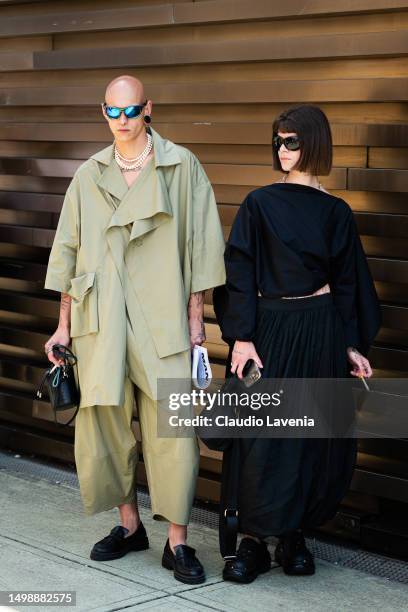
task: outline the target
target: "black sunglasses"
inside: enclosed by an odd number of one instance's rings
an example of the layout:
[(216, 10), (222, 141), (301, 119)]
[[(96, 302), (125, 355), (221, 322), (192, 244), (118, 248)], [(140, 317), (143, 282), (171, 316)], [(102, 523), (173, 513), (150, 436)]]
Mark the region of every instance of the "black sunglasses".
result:
[(291, 136), (283, 138), (278, 135), (274, 135), (272, 142), (274, 148), (278, 151), (283, 143), (286, 148), (291, 151), (295, 151), (300, 149), (301, 144), (299, 138), (296, 136)]
[(102, 105), (105, 111), (107, 116), (112, 119), (117, 119), (121, 116), (122, 111), (128, 119), (139, 117), (142, 112), (143, 108), (147, 105), (147, 99), (143, 104), (139, 105), (131, 105), (126, 107), (122, 107), (108, 106), (105, 101)]

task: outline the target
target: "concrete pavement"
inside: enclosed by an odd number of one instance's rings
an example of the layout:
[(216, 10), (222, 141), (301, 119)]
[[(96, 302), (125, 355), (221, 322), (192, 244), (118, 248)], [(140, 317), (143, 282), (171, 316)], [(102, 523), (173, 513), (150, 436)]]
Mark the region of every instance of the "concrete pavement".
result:
[(166, 523), (153, 521), (147, 509), (141, 509), (143, 521), (148, 532), (151, 548), (147, 551), (129, 554), (121, 559), (103, 563), (91, 561), (88, 554), (93, 543), (108, 533), (113, 526), (119, 524), (117, 509), (89, 517), (83, 514), (79, 491), (74, 488), (3, 470), (0, 475), (0, 590), (21, 590), (76, 591), (76, 606), (64, 607), (46, 606), (14, 606), (9, 609), (37, 612), (41, 610), (69, 610), (92, 612), (112, 612), (117, 610), (184, 611), (209, 610), (250, 612), (262, 612), (280, 610), (287, 612), (346, 611), (393, 611), (408, 610), (408, 585), (392, 581), (316, 559), (317, 573), (311, 577), (288, 577), (277, 566), (249, 585), (237, 585), (223, 581), (221, 576), (223, 561), (217, 550), (218, 538), (216, 530), (200, 525), (192, 524), (189, 530), (189, 544), (195, 547), (207, 573), (207, 580), (203, 585), (189, 586), (174, 580), (172, 573), (161, 567), (161, 556), (166, 537)]

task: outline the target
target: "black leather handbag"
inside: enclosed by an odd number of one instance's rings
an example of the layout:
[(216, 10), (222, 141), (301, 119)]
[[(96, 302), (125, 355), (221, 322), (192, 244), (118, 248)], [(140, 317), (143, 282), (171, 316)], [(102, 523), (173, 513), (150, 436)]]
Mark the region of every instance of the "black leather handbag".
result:
[[(261, 377), (261, 373), (252, 359), (249, 359), (243, 369), (243, 378), (239, 379), (236, 373), (227, 377), (219, 392), (221, 397), (225, 394), (236, 394), (238, 398), (242, 392), (248, 392), (248, 389), (254, 385)], [(218, 427), (216, 431), (220, 433), (220, 437), (210, 437), (205, 435), (208, 431), (205, 427), (197, 426), (195, 429), (196, 434), (209, 449), (223, 452), (232, 446), (233, 439), (230, 435), (228, 426), (224, 428)], [(230, 416), (237, 417), (250, 414), (249, 408), (246, 409), (239, 405), (231, 405), (228, 409), (223, 405), (215, 403), (211, 413), (214, 422), (218, 416), (224, 416), (227, 412)], [(207, 411), (205, 407), (200, 414), (201, 419), (207, 415)]]
[[(54, 355), (59, 359), (63, 359), (64, 363), (60, 366), (54, 365), (46, 370), (41, 381), (36, 393), (36, 397), (41, 398), (44, 386), (47, 390), (51, 405), (54, 411), (54, 419), (56, 423), (65, 426), (70, 424), (74, 419), (79, 409), (80, 395), (80, 391), (77, 386), (73, 368), (77, 363), (77, 358), (69, 348), (60, 344), (54, 344), (52, 348)], [(62, 423), (57, 420), (57, 411), (63, 411), (77, 406), (75, 413), (69, 421)]]
[[(233, 439), (229, 434), (228, 428), (217, 427), (216, 431), (220, 434), (219, 437), (211, 437), (206, 435), (208, 430), (204, 427), (199, 425), (195, 427), (195, 433), (207, 447), (211, 450), (219, 451), (223, 452), (232, 446)], [(226, 379), (220, 390), (220, 397), (225, 393), (241, 393), (245, 388), (242, 382), (235, 373)], [(226, 408), (220, 404), (215, 403), (212, 409), (211, 413), (214, 423), (218, 416), (222, 416), (226, 413)], [(228, 408), (228, 412), (234, 417), (238, 416), (239, 410), (238, 406), (233, 405)], [(207, 410), (205, 407), (200, 414), (201, 419), (207, 415)]]

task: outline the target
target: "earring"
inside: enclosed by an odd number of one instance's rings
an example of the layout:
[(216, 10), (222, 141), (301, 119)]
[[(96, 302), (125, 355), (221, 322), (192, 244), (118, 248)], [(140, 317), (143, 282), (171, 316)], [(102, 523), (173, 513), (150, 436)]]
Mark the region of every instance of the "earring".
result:
[(145, 123), (150, 124), (151, 122), (151, 116), (149, 115), (144, 115), (144, 119)]

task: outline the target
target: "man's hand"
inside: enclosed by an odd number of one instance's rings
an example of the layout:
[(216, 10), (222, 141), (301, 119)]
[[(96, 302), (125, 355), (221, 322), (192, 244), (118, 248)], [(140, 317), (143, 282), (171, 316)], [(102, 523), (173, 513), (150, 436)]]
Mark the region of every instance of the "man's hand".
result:
[(191, 349), (196, 345), (200, 345), (200, 346), (204, 343), (206, 339), (204, 322), (200, 320), (189, 320), (190, 338)]
[(347, 347), (347, 354), (349, 362), (353, 365), (353, 370), (349, 372), (354, 376), (372, 377), (372, 371), (371, 366), (368, 359), (362, 355), (356, 348), (352, 347)]
[(71, 298), (68, 294), (62, 293), (61, 294), (59, 322), (58, 327), (56, 331), (45, 344), (44, 347), (48, 359), (55, 365), (60, 365), (64, 363), (64, 359), (57, 359), (51, 350), (53, 344), (61, 344), (67, 347), (70, 343), (70, 325), (71, 303)]
[(192, 349), (196, 345), (201, 345), (205, 342), (206, 338), (204, 320), (204, 290), (190, 295), (188, 306), (188, 315), (190, 335), (190, 344)]
[(64, 359), (57, 359), (54, 355), (51, 349), (54, 344), (60, 344), (66, 346), (70, 345), (70, 333), (68, 328), (59, 326), (55, 332), (44, 345), (45, 352), (47, 353), (47, 357), (49, 361), (58, 366), (64, 363)]
[(234, 345), (232, 353), (231, 368), (231, 372), (234, 373), (236, 372), (239, 379), (242, 379), (242, 371), (246, 363), (249, 359), (253, 359), (260, 368), (264, 368), (262, 362), (257, 353), (253, 342), (249, 341), (240, 341), (236, 340)]

